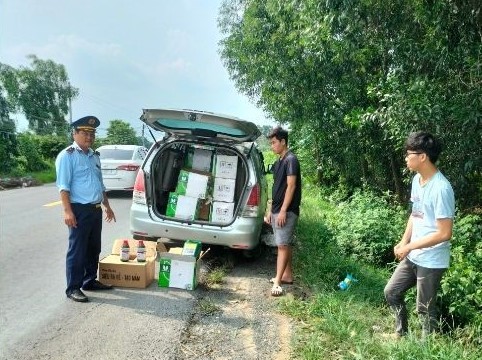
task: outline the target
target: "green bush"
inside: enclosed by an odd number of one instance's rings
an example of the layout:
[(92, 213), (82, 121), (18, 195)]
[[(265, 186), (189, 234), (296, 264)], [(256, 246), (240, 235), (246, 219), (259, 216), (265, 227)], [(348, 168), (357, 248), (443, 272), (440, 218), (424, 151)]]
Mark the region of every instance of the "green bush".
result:
[(49, 167), (48, 163), (44, 160), (40, 151), (40, 147), (39, 140), (38, 136), (28, 133), (23, 133), (18, 136), (20, 157), (18, 160), (23, 158), (26, 160), (25, 171), (28, 172), (36, 172), (40, 171), (47, 170)]
[(380, 197), (365, 189), (356, 191), (347, 201), (342, 202), (337, 205), (331, 221), (335, 233), (334, 237), (338, 246), (343, 254), (356, 260), (360, 260), (370, 264), (383, 266), (393, 261), (393, 247), (400, 239), (403, 233), (408, 216), (401, 206), (390, 205), (390, 196)]
[(482, 266), (482, 244), (480, 237), (482, 233), (482, 217), (474, 214), (470, 214), (456, 218), (453, 231), (451, 257), (451, 263), (449, 268), (442, 281), (441, 287), (442, 289), (441, 294), (442, 312), (452, 315), (451, 324), (457, 326), (471, 322), (478, 321), (482, 329), (482, 318), (479, 313), (482, 306), (482, 277), (480, 273)]

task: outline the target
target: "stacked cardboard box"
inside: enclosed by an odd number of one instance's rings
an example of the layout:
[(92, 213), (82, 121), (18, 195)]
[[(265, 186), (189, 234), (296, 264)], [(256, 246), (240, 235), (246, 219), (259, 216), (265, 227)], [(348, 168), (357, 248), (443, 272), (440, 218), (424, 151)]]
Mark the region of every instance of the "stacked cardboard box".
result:
[(186, 163), (186, 167), (190, 169), (206, 172), (211, 172), (212, 160), (213, 154), (212, 150), (199, 148), (192, 148), (188, 153)]
[(199, 198), (181, 195), (175, 192), (171, 192), (169, 195), (168, 203), (166, 211), (166, 215), (168, 216), (186, 220), (193, 220), (197, 218), (199, 210)]
[(238, 161), (238, 156), (234, 155), (216, 154), (211, 150), (203, 148), (192, 147), (188, 151), (184, 168), (180, 171), (175, 191), (170, 193), (166, 211), (167, 216), (190, 221), (197, 220), (210, 221), (220, 223), (229, 223), (232, 219), (234, 211), (234, 200)]
[(217, 154), (216, 156), (214, 185), (213, 196), (213, 201), (214, 199), (211, 215), (211, 222), (228, 223), (232, 221), (234, 210), (234, 200), (235, 190), (237, 171), (238, 157), (229, 155)]

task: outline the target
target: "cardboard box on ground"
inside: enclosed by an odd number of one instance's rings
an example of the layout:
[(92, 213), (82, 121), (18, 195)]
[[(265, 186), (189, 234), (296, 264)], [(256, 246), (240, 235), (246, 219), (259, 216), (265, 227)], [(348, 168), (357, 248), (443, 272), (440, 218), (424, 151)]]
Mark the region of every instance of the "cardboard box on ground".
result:
[(136, 258), (137, 240), (128, 239), (130, 250), (130, 260), (126, 262), (120, 261), (120, 252), (124, 239), (117, 239), (114, 242), (111, 254), (103, 258), (99, 262), (99, 279), (102, 283), (112, 285), (116, 287), (139, 288), (146, 288), (155, 280), (155, 263), (158, 252), (160, 265), (159, 267), (158, 286), (162, 287), (177, 288), (189, 290), (193, 290), (197, 287), (199, 280), (200, 259), (205, 254), (201, 250), (202, 246), (201, 242), (189, 240), (185, 241), (183, 248), (171, 248), (169, 253), (164, 245), (160, 242), (145, 241), (146, 251), (146, 262), (138, 262)]
[(103, 283), (119, 287), (145, 288), (151, 284), (155, 277), (155, 262), (157, 255), (156, 242), (144, 241), (146, 249), (146, 262), (138, 262), (136, 258), (136, 253), (138, 242), (137, 240), (128, 239), (129, 247), (129, 262), (124, 262), (120, 260), (120, 254), (122, 245), (125, 239), (118, 239), (114, 241), (111, 254), (103, 258), (99, 262), (99, 281)]
[(158, 283), (158, 287), (181, 288), (179, 289), (193, 290), (197, 287), (199, 279), (200, 262), (202, 257), (204, 254), (201, 250), (202, 245), (200, 242), (196, 241), (187, 240), (184, 244), (183, 248), (172, 248), (166, 253), (160, 253), (160, 260)]

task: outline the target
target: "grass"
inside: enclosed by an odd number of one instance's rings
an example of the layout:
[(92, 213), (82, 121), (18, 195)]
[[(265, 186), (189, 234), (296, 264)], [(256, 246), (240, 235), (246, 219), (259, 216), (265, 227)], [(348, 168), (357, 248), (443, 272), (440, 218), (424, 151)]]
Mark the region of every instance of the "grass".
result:
[[(381, 334), (393, 332), (394, 319), (385, 302), (383, 295), (383, 289), (390, 274), (391, 270), (375, 268), (343, 257), (337, 250), (332, 240), (333, 236), (325, 221), (326, 215), (334, 209), (323, 199), (318, 191), (307, 186), (304, 190), (300, 220), (297, 230), (297, 249), (295, 250), (294, 265), (298, 281), (306, 285), (311, 296), (301, 299), (291, 296), (280, 298), (280, 310), (294, 319), (297, 325), (292, 345), (296, 359), (466, 359), (479, 359), (482, 355), (482, 350), (477, 347), (476, 339), (471, 338), (471, 328), (461, 329), (449, 334), (436, 334), (422, 340), (416, 314), (410, 317), (410, 334), (400, 340), (387, 340)], [(340, 290), (337, 285), (350, 272), (358, 281), (345, 291)], [(409, 310), (414, 312), (413, 295), (409, 300)]]

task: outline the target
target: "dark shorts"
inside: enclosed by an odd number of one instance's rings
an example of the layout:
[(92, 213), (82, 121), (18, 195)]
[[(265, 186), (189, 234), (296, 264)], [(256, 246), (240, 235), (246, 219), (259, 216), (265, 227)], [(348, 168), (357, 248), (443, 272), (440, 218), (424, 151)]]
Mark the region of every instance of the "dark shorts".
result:
[(292, 245), (294, 241), (294, 236), (293, 236), (296, 225), (297, 225), (298, 217), (295, 213), (291, 212), (287, 212), (286, 221), (285, 225), (282, 227), (277, 226), (276, 222), (278, 214), (272, 214), (271, 222), (274, 234), (275, 242), (277, 246)]

